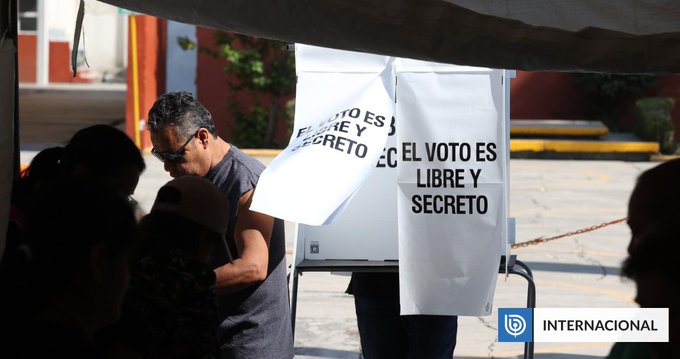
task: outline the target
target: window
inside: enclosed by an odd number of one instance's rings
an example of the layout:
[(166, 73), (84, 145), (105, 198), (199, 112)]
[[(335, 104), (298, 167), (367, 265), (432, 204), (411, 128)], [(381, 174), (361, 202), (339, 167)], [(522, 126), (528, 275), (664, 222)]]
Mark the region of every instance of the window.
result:
[(18, 25), (20, 33), (35, 33), (37, 30), (37, 19), (38, 15), (37, 10), (37, 0), (18, 0)]

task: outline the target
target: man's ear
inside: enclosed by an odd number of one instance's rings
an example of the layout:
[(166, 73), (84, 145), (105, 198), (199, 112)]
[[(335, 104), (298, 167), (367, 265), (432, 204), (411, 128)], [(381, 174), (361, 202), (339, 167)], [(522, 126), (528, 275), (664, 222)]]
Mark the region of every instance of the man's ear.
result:
[(208, 144), (213, 140), (212, 136), (208, 130), (204, 128), (200, 128), (198, 131), (197, 136), (201, 143), (204, 149), (207, 148)]

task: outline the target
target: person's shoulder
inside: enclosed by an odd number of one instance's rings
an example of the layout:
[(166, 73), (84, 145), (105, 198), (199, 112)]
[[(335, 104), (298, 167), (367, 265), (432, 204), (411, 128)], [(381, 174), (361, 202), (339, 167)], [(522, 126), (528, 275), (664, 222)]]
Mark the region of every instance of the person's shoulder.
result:
[(263, 163), (262, 163), (254, 157), (248, 154), (236, 147), (237, 146), (231, 145), (231, 151), (234, 151), (233, 156), (234, 160), (246, 167), (246, 168), (252, 172), (262, 171), (265, 167)]
[(254, 188), (259, 180), (260, 175), (264, 171), (265, 167), (262, 163), (255, 158), (245, 153), (234, 146), (232, 146), (233, 155), (232, 156), (234, 162), (233, 167), (234, 171), (232, 175), (249, 188), (241, 188), (241, 195)]

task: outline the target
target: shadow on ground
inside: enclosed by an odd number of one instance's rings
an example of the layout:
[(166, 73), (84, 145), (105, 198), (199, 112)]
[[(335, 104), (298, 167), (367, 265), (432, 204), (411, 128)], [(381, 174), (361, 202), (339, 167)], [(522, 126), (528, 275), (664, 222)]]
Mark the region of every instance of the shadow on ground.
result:
[(304, 356), (316, 358), (343, 359), (358, 359), (362, 358), (359, 353), (353, 351), (318, 348), (304, 347), (295, 347), (295, 356)]
[[(546, 353), (548, 354), (535, 354), (534, 357), (536, 359), (602, 359), (602, 357), (600, 356), (572, 354)], [(524, 357), (520, 355), (520, 356), (503, 357), (499, 357), (495, 356), (492, 358), (497, 359), (518, 359)], [(453, 359), (477, 359), (488, 358), (486, 357), (460, 357), (454, 355)]]
[[(303, 356), (312, 358), (345, 359), (362, 359), (363, 357), (360, 353), (344, 350), (340, 350), (305, 347), (295, 347), (295, 356)], [(533, 358), (540, 359), (603, 359), (599, 356), (572, 354), (546, 353), (544, 354), (535, 354)], [(477, 359), (488, 358), (486, 357), (463, 357), (454, 355), (453, 359)], [(510, 357), (492, 357), (496, 359), (518, 359), (523, 356), (512, 356)]]

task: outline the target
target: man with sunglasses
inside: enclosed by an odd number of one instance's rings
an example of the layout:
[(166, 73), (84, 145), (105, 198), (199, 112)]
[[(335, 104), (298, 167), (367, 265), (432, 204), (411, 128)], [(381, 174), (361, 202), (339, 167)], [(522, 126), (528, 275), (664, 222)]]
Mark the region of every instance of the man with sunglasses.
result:
[(256, 184), (264, 167), (261, 163), (219, 137), (210, 113), (188, 92), (173, 92), (161, 96), (155, 103), (149, 113), (148, 121), (153, 147), (152, 154), (164, 163), (164, 168), (173, 177), (191, 175), (204, 177), (216, 185), (224, 194), (229, 202), (231, 213), (226, 233), (228, 250), (232, 258), (225, 257), (215, 258), (216, 290), (221, 326), (218, 334), (222, 358), (293, 358), (293, 343), (288, 304), (285, 258), (285, 243), (283, 221), (249, 209)]

